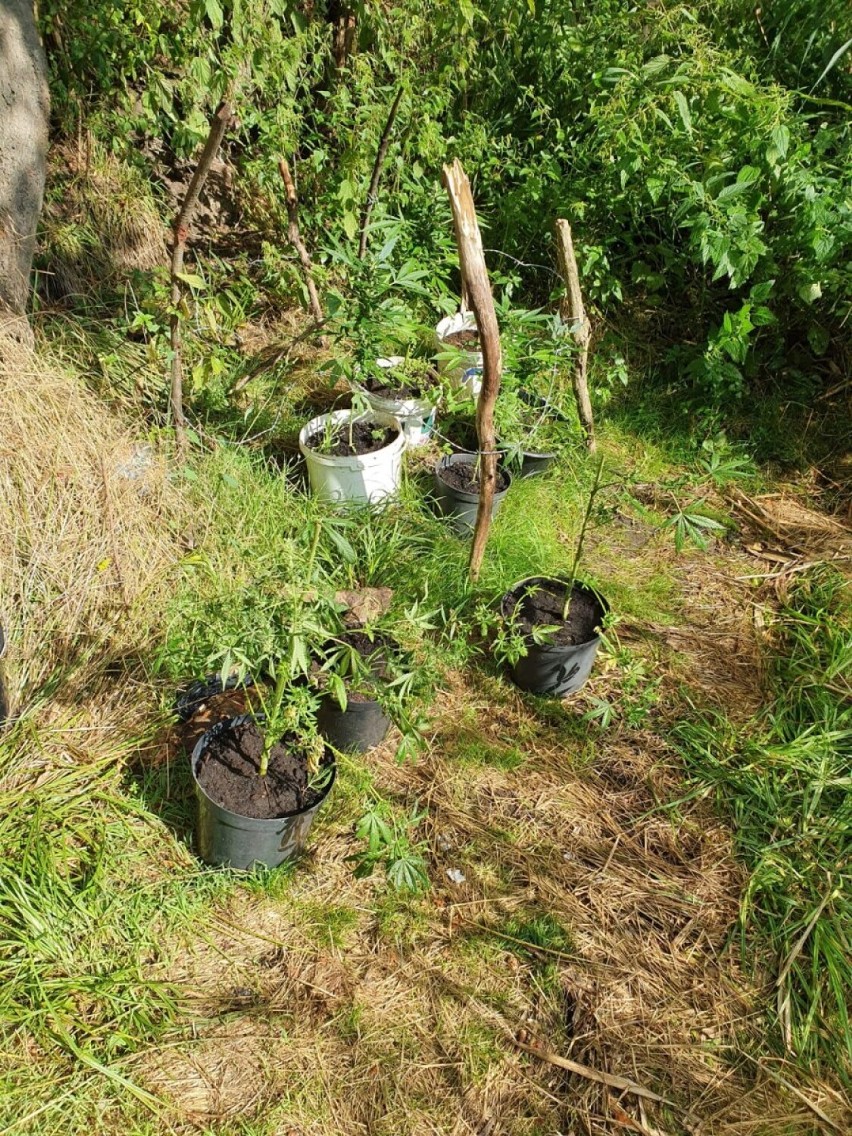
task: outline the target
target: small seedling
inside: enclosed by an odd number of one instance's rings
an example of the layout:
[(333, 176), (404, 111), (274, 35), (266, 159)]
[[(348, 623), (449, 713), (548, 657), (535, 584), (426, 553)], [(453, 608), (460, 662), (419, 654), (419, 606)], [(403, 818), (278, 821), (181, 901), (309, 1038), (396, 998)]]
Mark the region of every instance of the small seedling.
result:
[(424, 854), (427, 848), (426, 841), (412, 842), (411, 833), (427, 815), (415, 806), (407, 816), (400, 818), (395, 815), (386, 802), (375, 799), (356, 825), (356, 837), (367, 844), (363, 850), (348, 858), (356, 864), (354, 875), (358, 878), (370, 877), (378, 864), (384, 864), (388, 880), (397, 891), (420, 892), (426, 890), (430, 885)]

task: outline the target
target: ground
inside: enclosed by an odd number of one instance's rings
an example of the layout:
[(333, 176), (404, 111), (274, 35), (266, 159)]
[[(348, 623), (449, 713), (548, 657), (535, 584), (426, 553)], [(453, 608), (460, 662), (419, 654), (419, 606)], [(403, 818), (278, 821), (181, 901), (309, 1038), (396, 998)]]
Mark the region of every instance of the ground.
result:
[[(181, 567), (211, 550), (224, 556), (240, 535), (217, 527), (204, 464), (247, 477), (224, 456), (197, 458), (195, 476), (207, 487), (189, 508), (187, 479), (169, 475), (158, 451), (52, 362), (20, 355), (3, 374), (4, 398), (15, 409), (5, 456), (3, 602), (18, 657), (9, 661), (15, 699), (37, 688), (4, 746), (1, 1002), (6, 1041), (0, 1068), (3, 1132), (221, 1136), (802, 1133), (845, 1129), (849, 1119), (838, 1080), (829, 1070), (808, 1075), (767, 1038), (773, 975), (744, 962), (735, 931), (747, 871), (711, 794), (687, 774), (672, 727), (713, 707), (745, 724), (765, 700), (773, 611), (818, 538), (824, 558), (848, 557), (843, 522), (812, 511), (812, 498), (789, 487), (709, 502), (729, 525), (704, 549), (676, 549), (664, 504), (649, 488), (672, 474), (658, 452), (613, 426), (603, 426), (600, 442), (618, 482), (588, 543), (587, 561), (622, 617), (589, 686), (560, 703), (521, 694), (499, 669), (485, 646), (456, 663), (442, 656), (424, 753), (401, 764), (395, 759), (396, 737), (365, 757), (343, 762), (331, 800), (316, 820), (308, 855), (298, 864), (267, 874), (230, 874), (205, 868), (194, 856), (186, 736), (168, 721), (174, 686), (153, 662), (164, 614), (179, 588)], [(570, 470), (565, 466), (506, 501), (490, 556), (507, 570), (539, 549), (553, 562), (571, 547), (581, 498), (564, 501)], [(350, 858), (361, 850), (354, 826), (371, 802), (380, 802), (423, 845), (431, 887), (422, 895), (395, 892), (382, 871), (357, 879)], [(796, 541), (773, 504), (783, 497), (797, 513)]]

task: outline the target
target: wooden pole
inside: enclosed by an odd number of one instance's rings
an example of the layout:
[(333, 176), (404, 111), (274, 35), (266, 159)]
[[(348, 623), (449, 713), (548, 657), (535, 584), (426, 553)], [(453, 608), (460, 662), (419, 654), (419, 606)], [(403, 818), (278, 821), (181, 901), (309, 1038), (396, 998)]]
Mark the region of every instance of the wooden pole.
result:
[(304, 270), (311, 311), (316, 323), (323, 323), (324, 317), (317, 290), (313, 278), (313, 266), (310, 256), (301, 236), (298, 221), (298, 201), (295, 187), (288, 162), (283, 157), (279, 162), (279, 171), (285, 186), (286, 204), (288, 216), (288, 237), (296, 249)]
[(376, 201), (380, 177), (389, 146), (391, 134), (403, 92), (403, 88), (399, 87), (391, 107), (381, 138), (373, 168), (368, 194), (364, 204), (360, 220), (359, 259), (363, 259), (366, 253), (369, 220)]
[(200, 195), (226, 132), (234, 118), (232, 110), (226, 101), (219, 106), (212, 120), (209, 133), (173, 227), (173, 239), (171, 261), (171, 300), (170, 335), (172, 356), (171, 371), (171, 408), (178, 451), (182, 455), (186, 446), (186, 421), (183, 409), (183, 381), (180, 306), (182, 295), (182, 282), (180, 278), (183, 271), (185, 252), (191, 226)]
[(496, 484), (497, 457), (493, 412), (500, 385), (502, 366), (500, 335), (469, 180), (457, 158), (451, 166), (443, 166), (443, 181), (450, 199), (459, 254), (463, 290), (468, 297), (476, 320), (484, 361), (482, 385), (477, 405), (476, 418), (480, 471), (480, 492), (469, 565), (470, 579), (478, 579), (490, 527), (492, 506)]
[(570, 225), (565, 219), (558, 219), (555, 224), (556, 245), (559, 270), (565, 284), (566, 292), (560, 304), (560, 315), (564, 324), (570, 327), (580, 346), (580, 352), (572, 376), (572, 383), (580, 422), (585, 435), (587, 449), (591, 454), (596, 452), (593, 417), (588, 385), (587, 374), (591, 325), (585, 313)]

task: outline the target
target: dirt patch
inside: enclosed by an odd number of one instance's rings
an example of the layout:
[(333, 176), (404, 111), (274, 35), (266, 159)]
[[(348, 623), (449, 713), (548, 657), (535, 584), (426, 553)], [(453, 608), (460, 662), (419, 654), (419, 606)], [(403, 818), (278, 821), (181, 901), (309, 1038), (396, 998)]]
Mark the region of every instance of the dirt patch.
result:
[(603, 615), (601, 604), (590, 591), (575, 586), (572, 590), (570, 603), (566, 619), (564, 612), (567, 585), (559, 581), (544, 581), (511, 597), (506, 604), (505, 614), (516, 621), (517, 628), (525, 638), (532, 640), (535, 630), (542, 627), (553, 626), (559, 628), (548, 641), (548, 645), (569, 646), (580, 645), (590, 642), (595, 636)]
[(264, 744), (264, 735), (254, 722), (245, 722), (223, 730), (210, 740), (196, 768), (198, 782), (210, 798), (218, 804), (241, 816), (259, 819), (270, 819), (289, 815), (309, 809), (321, 799), (323, 792), (310, 788), (307, 755), (296, 746), (291, 738), (274, 745), (270, 753), (267, 774), (261, 778), (259, 771)]
[(398, 436), (398, 430), (368, 421), (360, 420), (350, 424), (334, 426), (328, 434), (323, 430), (318, 431), (307, 440), (308, 446), (317, 452), (334, 457), (360, 456), (380, 451), (393, 443)]
[[(450, 465), (442, 466), (437, 469), (437, 475), (442, 482), (459, 492), (477, 496), (480, 491), (480, 472), (475, 462), (459, 461)], [(509, 487), (509, 475), (498, 467), (496, 481), (495, 492), (504, 492)]]

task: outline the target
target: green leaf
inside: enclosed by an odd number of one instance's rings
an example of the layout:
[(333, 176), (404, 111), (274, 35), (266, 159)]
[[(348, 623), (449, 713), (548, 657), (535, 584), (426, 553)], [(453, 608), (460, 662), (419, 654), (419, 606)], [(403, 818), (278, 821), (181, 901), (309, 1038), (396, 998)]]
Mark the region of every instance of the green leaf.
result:
[(830, 340), (830, 334), (825, 328), (817, 324), (812, 324), (807, 331), (807, 335), (808, 341), (812, 349), (817, 356), (823, 355), (829, 346)]
[(406, 858), (395, 859), (388, 867), (387, 874), (389, 882), (398, 890), (415, 892), (423, 890), (430, 884), (425, 868), (425, 863), (421, 857), (409, 854)]
[(749, 296), (754, 302), (761, 303), (766, 301), (769, 297), (775, 284), (775, 279), (754, 285), (750, 290)]
[(357, 838), (366, 842), (370, 853), (375, 853), (391, 844), (393, 840), (393, 835), (392, 831), (385, 821), (372, 809), (364, 815), (356, 825), (356, 834)]
[(175, 274), (177, 278), (190, 287), (196, 289), (203, 289), (206, 285), (204, 279), (197, 274), (180, 272)]
[(810, 304), (814, 302), (822, 296), (822, 290), (820, 282), (811, 282), (799, 286), (797, 290), (800, 297), (803, 301)]
[(343, 216), (343, 226), (345, 234), (350, 240), (354, 238), (358, 231), (358, 219), (355, 213), (346, 211)]
[(688, 102), (682, 91), (674, 91), (673, 96), (681, 119), (685, 128), (689, 134), (692, 134), (692, 120)]
[(224, 23), (224, 15), (223, 10), (218, 0), (204, 0), (204, 5), (207, 16), (215, 32), (220, 31)]
[(773, 146), (779, 157), (783, 159), (786, 155), (788, 151), (790, 139), (790, 133), (788, 128), (783, 125), (779, 125), (772, 130), (771, 135)]

